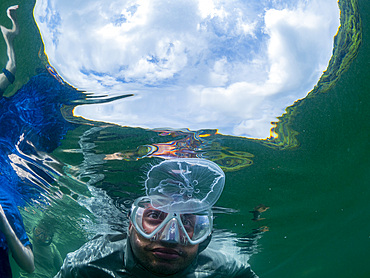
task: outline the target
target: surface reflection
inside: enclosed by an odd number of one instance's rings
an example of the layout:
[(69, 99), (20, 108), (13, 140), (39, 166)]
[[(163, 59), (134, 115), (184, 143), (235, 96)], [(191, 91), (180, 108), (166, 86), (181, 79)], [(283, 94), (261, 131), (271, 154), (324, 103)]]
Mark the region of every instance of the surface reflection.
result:
[(158, 136), (164, 136), (173, 138), (174, 140), (166, 142), (140, 146), (135, 150), (114, 153), (105, 156), (104, 160), (119, 160), (134, 161), (139, 159), (156, 157), (164, 159), (179, 158), (204, 158), (216, 162), (225, 171), (235, 171), (250, 166), (253, 162), (254, 155), (247, 152), (239, 151), (232, 151), (221, 144), (221, 140), (217, 138), (217, 130), (204, 130), (192, 131), (188, 130), (184, 131), (168, 130), (153, 130), (153, 132), (158, 133)]
[(223, 134), (259, 138), (269, 138), (272, 123), (293, 102), (304, 97), (315, 85), (325, 69), (332, 54), (333, 38), (339, 28), (339, 11), (337, 0), (319, 1), (240, 1), (196, 1), (169, 3), (165, 1), (150, 2), (109, 0), (105, 2), (90, 0), (87, 6), (73, 1), (37, 0), (35, 10), (35, 19), (41, 32), (50, 61), (65, 80), (79, 88), (98, 95), (107, 94), (113, 96), (128, 92), (136, 94), (130, 102), (120, 101), (101, 106), (78, 106), (74, 113), (89, 119), (128, 126), (148, 128), (169, 127), (176, 129), (188, 128), (192, 130), (217, 129)]

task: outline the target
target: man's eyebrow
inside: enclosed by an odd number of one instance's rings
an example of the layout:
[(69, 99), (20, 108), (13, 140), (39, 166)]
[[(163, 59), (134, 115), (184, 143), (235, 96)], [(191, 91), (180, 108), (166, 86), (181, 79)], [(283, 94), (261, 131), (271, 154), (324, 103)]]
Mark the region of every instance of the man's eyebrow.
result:
[(145, 208), (144, 214), (150, 213), (153, 212), (157, 212), (162, 214), (163, 213), (165, 212), (152, 208), (147, 208), (146, 210)]

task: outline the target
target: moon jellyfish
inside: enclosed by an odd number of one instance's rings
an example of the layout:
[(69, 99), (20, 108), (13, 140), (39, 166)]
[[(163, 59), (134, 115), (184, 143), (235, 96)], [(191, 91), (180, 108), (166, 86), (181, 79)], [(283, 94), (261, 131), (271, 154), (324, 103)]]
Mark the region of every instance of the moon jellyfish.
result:
[(222, 192), (225, 181), (225, 174), (218, 165), (211, 161), (205, 159), (193, 158), (187, 158), (185, 159), (178, 159), (166, 160), (154, 166), (148, 171), (145, 183), (146, 194), (151, 198), (153, 207), (167, 212), (172, 211), (180, 213), (192, 213), (206, 210), (212, 207), (217, 201)]

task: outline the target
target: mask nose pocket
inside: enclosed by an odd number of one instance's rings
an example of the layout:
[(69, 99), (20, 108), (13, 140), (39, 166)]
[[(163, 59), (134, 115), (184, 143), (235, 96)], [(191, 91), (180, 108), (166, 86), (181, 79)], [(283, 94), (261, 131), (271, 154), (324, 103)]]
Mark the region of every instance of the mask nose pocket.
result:
[(180, 243), (180, 229), (177, 220), (174, 218), (170, 220), (163, 229), (161, 233), (160, 240), (175, 243)]

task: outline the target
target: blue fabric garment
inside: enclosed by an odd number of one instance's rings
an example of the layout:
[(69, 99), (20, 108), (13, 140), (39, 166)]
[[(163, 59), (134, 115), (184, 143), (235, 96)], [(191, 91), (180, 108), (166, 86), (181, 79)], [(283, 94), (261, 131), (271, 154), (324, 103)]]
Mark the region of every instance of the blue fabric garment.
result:
[[(26, 246), (31, 245), (31, 244), (25, 230), (22, 219), (21, 215), (14, 201), (6, 195), (3, 190), (0, 190), (0, 202), (2, 207), (9, 222), (17, 236), (24, 246)], [(8, 246), (6, 242), (4, 234), (0, 232), (0, 248), (5, 249), (3, 250), (8, 250)]]
[[(29, 175), (35, 172), (40, 178), (40, 183), (48, 183), (53, 179), (43, 164), (37, 161), (35, 154), (40, 151), (49, 153), (59, 146), (61, 140), (69, 130), (75, 128), (74, 124), (68, 122), (63, 118), (60, 108), (74, 100), (85, 96), (68, 85), (62, 83), (46, 72), (33, 77), (11, 98), (0, 98), (0, 202), (11, 226), (24, 246), (31, 245), (26, 233), (18, 207), (23, 205), (31, 200), (41, 198), (42, 187), (37, 188), (33, 176), (31, 181)], [(12, 277), (8, 258), (8, 246), (4, 236), (0, 231), (0, 277)]]
[[(17, 206), (25, 205), (24, 203), (39, 197), (40, 193), (28, 178), (31, 169), (41, 177), (40, 184), (51, 179), (48, 170), (53, 171), (52, 169), (45, 169), (46, 166), (31, 157), (38, 155), (37, 152), (45, 152), (50, 153), (59, 146), (61, 140), (69, 130), (73, 129), (76, 125), (68, 122), (64, 119), (60, 108), (64, 105), (68, 105), (74, 100), (84, 98), (84, 94), (79, 92), (69, 85), (61, 83), (48, 73), (42, 73), (33, 77), (11, 98), (0, 98), (0, 185), (8, 195), (12, 197)], [(21, 161), (18, 166), (14, 161)]]
[(36, 146), (38, 150), (43, 151), (50, 152), (59, 146), (61, 140), (68, 130), (75, 126), (67, 122), (63, 117), (60, 108), (66, 104), (71, 104), (71, 101), (82, 98), (84, 96), (69, 85), (59, 83), (54, 77), (47, 73), (42, 74), (32, 77), (27, 84), (22, 87), (15, 95), (10, 98), (4, 98), (0, 99), (0, 141), (7, 143), (14, 147), (22, 134)]

